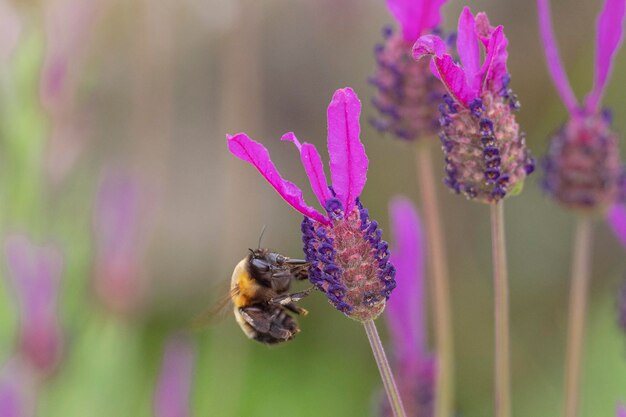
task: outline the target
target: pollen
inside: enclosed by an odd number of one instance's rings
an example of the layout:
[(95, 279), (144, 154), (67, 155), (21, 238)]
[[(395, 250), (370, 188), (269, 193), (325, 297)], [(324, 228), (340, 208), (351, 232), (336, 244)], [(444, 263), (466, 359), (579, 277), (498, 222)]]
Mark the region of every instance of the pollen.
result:
[(346, 216), (337, 205), (337, 200), (329, 200), (327, 207), (332, 212), (333, 223), (327, 226), (313, 221), (305, 217), (302, 223), (304, 250), (307, 260), (311, 265), (309, 272), (309, 279), (317, 288), (324, 292), (329, 300), (336, 308), (355, 320), (363, 321), (376, 318), (384, 310), (385, 304), (395, 286), (395, 270), (389, 261), (388, 244), (381, 239), (382, 232), (375, 221), (370, 221), (367, 211), (358, 200), (354, 209)]

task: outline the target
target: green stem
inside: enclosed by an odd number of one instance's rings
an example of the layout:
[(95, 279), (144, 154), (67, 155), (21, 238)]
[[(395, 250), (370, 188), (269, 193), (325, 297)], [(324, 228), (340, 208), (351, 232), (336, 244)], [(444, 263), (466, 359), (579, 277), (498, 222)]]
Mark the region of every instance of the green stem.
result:
[(574, 244), (574, 253), (572, 261), (571, 282), (569, 308), (569, 318), (565, 376), (565, 408), (564, 416), (569, 417), (577, 417), (579, 412), (579, 405), (581, 378), (581, 368), (583, 355), (585, 324), (590, 273), (590, 252), (592, 232), (592, 221), (587, 215), (578, 219)]
[(377, 330), (374, 321), (370, 319), (364, 322), (363, 323), (376, 362), (380, 373), (381, 377), (394, 417), (407, 417), (397, 388), (397, 387)]
[(454, 351), (450, 295), (444, 235), (440, 217), (440, 212), (436, 190), (431, 151), (429, 146), (418, 146), (417, 150), (416, 161), (421, 199), (426, 229), (429, 268), (430, 288), (433, 304), (434, 333), (437, 362), (434, 415), (436, 417), (451, 417), (453, 412), (454, 396)]
[(511, 417), (510, 374), (509, 321), (509, 302), (508, 277), (505, 242), (503, 202), (491, 205), (492, 246), (493, 266), (494, 293), (495, 351), (495, 385), (494, 389), (495, 401), (495, 417)]

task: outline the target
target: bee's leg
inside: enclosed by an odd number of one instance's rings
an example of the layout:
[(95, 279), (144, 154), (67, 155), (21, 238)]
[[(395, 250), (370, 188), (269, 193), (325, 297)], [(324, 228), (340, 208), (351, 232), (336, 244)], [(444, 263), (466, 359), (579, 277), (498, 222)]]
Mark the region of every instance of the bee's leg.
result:
[(283, 295), (269, 299), (267, 303), (274, 305), (279, 305), (284, 307), (295, 313), (304, 315), (308, 314), (308, 311), (295, 305), (295, 302), (299, 301), (309, 295), (316, 287), (311, 287), (306, 290), (301, 292)]
[(268, 333), (272, 324), (274, 317), (266, 313), (262, 310), (257, 307), (243, 307), (239, 309), (239, 312), (246, 322), (253, 328), (257, 331), (263, 333)]

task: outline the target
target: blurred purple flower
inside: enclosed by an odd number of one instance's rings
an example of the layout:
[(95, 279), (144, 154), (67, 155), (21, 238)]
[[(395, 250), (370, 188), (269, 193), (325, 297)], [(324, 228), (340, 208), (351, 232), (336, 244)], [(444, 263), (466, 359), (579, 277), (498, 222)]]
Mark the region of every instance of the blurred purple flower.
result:
[(161, 369), (154, 398), (154, 409), (155, 417), (187, 417), (191, 416), (190, 407), (190, 398), (195, 356), (195, 351), (189, 339), (179, 336), (173, 336), (167, 343), (165, 350)]
[(367, 210), (360, 204), (359, 197), (365, 184), (368, 165), (368, 159), (360, 139), (360, 120), (361, 104), (355, 92), (350, 87), (336, 91), (328, 108), (328, 148), (333, 188), (328, 186), (321, 157), (313, 144), (300, 143), (292, 132), (283, 135), (282, 140), (292, 141), (299, 150), (302, 162), (314, 193), (327, 214), (323, 214), (305, 203), (300, 189), (294, 184), (283, 179), (270, 159), (268, 150), (242, 133), (227, 137), (229, 151), (239, 158), (253, 165), (287, 202), (305, 216), (302, 226), (305, 257), (312, 265), (309, 271), (309, 278), (327, 297), (336, 308), (352, 318), (364, 321), (375, 318), (383, 311), (385, 303), (395, 286), (395, 269), (388, 259), (389, 255), (387, 243), (381, 240), (382, 232), (376, 221), (370, 221)]
[(437, 104), (446, 90), (431, 73), (427, 62), (411, 60), (412, 45), (421, 35), (434, 32), (441, 21), (441, 8), (446, 0), (387, 0), (388, 8), (400, 25), (402, 34), (394, 34), (392, 29), (388, 27), (383, 30), (384, 43), (375, 46), (375, 54), (377, 65), (375, 74), (368, 81), (377, 88), (377, 92), (371, 102), (378, 111), (379, 116), (370, 120), (373, 126), (380, 132), (388, 132), (403, 140), (435, 138), (439, 124)]
[[(426, 314), (426, 303), (424, 295), (424, 241), (420, 221), (416, 210), (410, 200), (397, 196), (390, 204), (392, 234), (395, 242), (391, 257), (396, 267), (396, 280), (398, 287), (397, 295), (389, 300), (385, 316), (390, 330), (394, 357), (392, 365), (400, 393), (408, 416), (427, 417), (432, 416), (434, 394), (435, 362), (427, 347)], [(383, 416), (391, 416), (385, 399), (383, 410)]]
[(18, 43), (22, 28), (22, 23), (17, 12), (8, 1), (0, 1), (0, 64), (5, 67)]
[(43, 106), (50, 113), (52, 124), (47, 169), (50, 176), (56, 181), (62, 179), (71, 168), (84, 146), (85, 128), (81, 118), (78, 100), (78, 88), (90, 34), (93, 29), (103, 3), (96, 0), (56, 0), (45, 3), (45, 21), (46, 47), (40, 82), (40, 95)]
[[(492, 27), (485, 13), (479, 13), (474, 17), (470, 9), (466, 6), (459, 17), (456, 44), (461, 66), (454, 61), (444, 40), (435, 35), (425, 35), (419, 38), (412, 49), (415, 60), (430, 56), (432, 72), (444, 85), (448, 93), (440, 107), (441, 138), (446, 158), (446, 185), (458, 193), (462, 193), (468, 198), (488, 203), (497, 202), (508, 194), (514, 194), (520, 191), (525, 177), (534, 171), (534, 162), (526, 147), (524, 134), (520, 132), (513, 112), (521, 106), (509, 86), (510, 77), (507, 70), (508, 42), (502, 26)], [(481, 43), (485, 51), (481, 64)]]
[(617, 417), (626, 417), (626, 407), (620, 404), (620, 405), (617, 406), (617, 410), (616, 413)]
[(618, 137), (611, 129), (611, 119), (610, 112), (601, 110), (600, 103), (612, 69), (613, 59), (622, 42), (626, 0), (606, 0), (597, 21), (596, 56), (594, 84), (592, 91), (588, 94), (583, 105), (578, 104), (562, 65), (551, 25), (549, 0), (537, 0), (540, 30), (548, 67), (558, 92), (570, 115), (570, 119), (551, 138), (545, 162), (545, 176), (543, 182), (544, 189), (560, 203), (567, 207), (582, 209), (605, 209), (613, 203), (623, 198), (624, 168), (619, 158)]
[(5, 247), (8, 269), (15, 288), (20, 310), (20, 336), (19, 351), (30, 364), (44, 374), (53, 371), (60, 358), (62, 350), (62, 331), (58, 320), (57, 305), (58, 290), (63, 268), (63, 258), (61, 252), (54, 246), (37, 246), (27, 237), (20, 235), (9, 236), (5, 241)]
[(19, 358), (12, 358), (0, 368), (0, 416), (5, 417), (31, 417), (35, 415), (36, 393), (36, 378), (30, 367)]
[(124, 173), (109, 171), (104, 174), (98, 191), (94, 213), (94, 229), (96, 244), (95, 277), (95, 286), (96, 292), (103, 303), (112, 311), (123, 314), (128, 313), (135, 309), (140, 301), (142, 289), (139, 267), (140, 228), (142, 221), (140, 208), (140, 188), (135, 179)]

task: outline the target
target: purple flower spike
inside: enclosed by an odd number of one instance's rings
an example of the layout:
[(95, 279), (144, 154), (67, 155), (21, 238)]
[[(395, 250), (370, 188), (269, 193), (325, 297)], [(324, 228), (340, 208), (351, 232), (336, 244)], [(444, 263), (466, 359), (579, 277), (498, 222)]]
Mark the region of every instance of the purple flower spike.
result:
[(391, 28), (383, 30), (384, 42), (375, 48), (375, 56), (377, 65), (374, 75), (368, 80), (377, 90), (372, 102), (379, 115), (371, 120), (374, 127), (382, 133), (388, 133), (404, 141), (410, 141), (422, 138), (435, 138), (439, 124), (439, 115), (437, 107), (445, 91), (442, 85), (432, 74), (427, 62), (417, 62), (411, 59), (412, 45), (420, 36), (435, 31), (441, 20), (441, 8), (446, 0), (387, 0), (388, 8), (400, 24), (403, 34), (394, 34)]
[(620, 405), (617, 406), (616, 416), (619, 417), (626, 417), (626, 408), (625, 406), (620, 404)]
[(538, 0), (538, 9), (541, 34), (545, 49), (547, 63), (558, 92), (570, 114), (570, 118), (551, 138), (545, 162), (545, 176), (543, 180), (544, 189), (565, 207), (582, 210), (605, 210), (615, 202), (622, 199), (625, 171), (619, 158), (618, 137), (611, 129), (611, 120), (599, 106), (611, 70), (613, 58), (621, 43), (626, 4), (626, 0), (607, 0), (598, 18), (597, 29), (596, 67), (593, 91), (588, 94), (584, 107), (578, 104), (561, 63), (552, 29), (548, 0)]
[(51, 372), (55, 367), (60, 358), (62, 347), (62, 333), (57, 315), (57, 293), (63, 267), (63, 259), (59, 250), (53, 246), (38, 246), (34, 244), (25, 236), (17, 235), (6, 238), (5, 247), (8, 268), (15, 288), (20, 310), (21, 327), (20, 332), (20, 352), (30, 364), (44, 374)]
[(353, 89), (345, 88), (336, 91), (328, 107), (328, 143), (332, 188), (327, 183), (321, 158), (314, 145), (299, 142), (292, 132), (283, 135), (282, 140), (293, 142), (297, 148), (314, 193), (325, 210), (325, 215), (305, 203), (300, 189), (294, 184), (282, 178), (269, 156), (267, 149), (243, 133), (232, 136), (227, 135), (228, 146), (231, 153), (254, 166), (290, 205), (305, 216), (302, 225), (304, 248), (307, 261), (311, 263), (309, 274), (310, 281), (327, 296), (329, 300), (336, 308), (352, 318), (363, 321), (375, 318), (383, 311), (385, 304), (395, 285), (395, 269), (389, 261), (388, 244), (381, 239), (382, 233), (376, 221), (370, 221), (367, 210), (361, 204), (359, 198), (366, 181), (368, 159), (360, 139), (360, 126), (359, 121), (361, 104)]
[[(502, 26), (492, 27), (485, 13), (472, 14), (466, 6), (459, 17), (456, 44), (461, 63), (455, 62), (446, 42), (438, 36), (430, 34), (419, 37), (413, 48), (413, 57), (417, 60), (426, 57), (431, 58), (431, 70), (447, 91), (439, 108), (441, 129), (439, 136), (445, 153), (446, 173), (445, 184), (457, 193), (463, 193), (467, 198), (486, 203), (495, 203), (509, 195), (520, 193), (525, 177), (534, 171), (534, 161), (526, 147), (524, 134), (520, 130), (513, 113), (521, 107), (516, 96), (509, 87), (510, 78), (507, 70), (508, 42)], [(481, 48), (485, 50), (481, 61)]]
[(127, 174), (116, 172), (106, 172), (101, 181), (97, 196), (93, 222), (96, 245), (95, 276), (95, 290), (101, 301), (110, 311), (122, 314), (126, 314), (134, 310), (140, 302), (143, 289), (140, 279), (140, 272), (139, 261), (141, 241), (140, 234), (145, 217), (141, 211), (141, 193), (140, 186), (134, 178)]
[(626, 250), (626, 206), (619, 204), (617, 204), (612, 206), (608, 212), (607, 217), (610, 226), (612, 230), (615, 235), (620, 241)]
[[(394, 354), (393, 368), (397, 378), (397, 382), (408, 416), (431, 417), (433, 409), (435, 366), (433, 358), (427, 351), (425, 315), (426, 307), (424, 292), (424, 247), (420, 221), (413, 204), (405, 198), (395, 198), (390, 205), (392, 230), (396, 243), (392, 253), (392, 260), (396, 266), (396, 281), (399, 288), (398, 294), (389, 301), (386, 316), (391, 335)], [(392, 416), (391, 412), (385, 400), (381, 416)]]
[(180, 336), (175, 336), (168, 341), (165, 350), (161, 369), (157, 384), (154, 400), (154, 411), (155, 417), (191, 417), (190, 404), (190, 398), (194, 364), (195, 358), (195, 349), (189, 340)]

